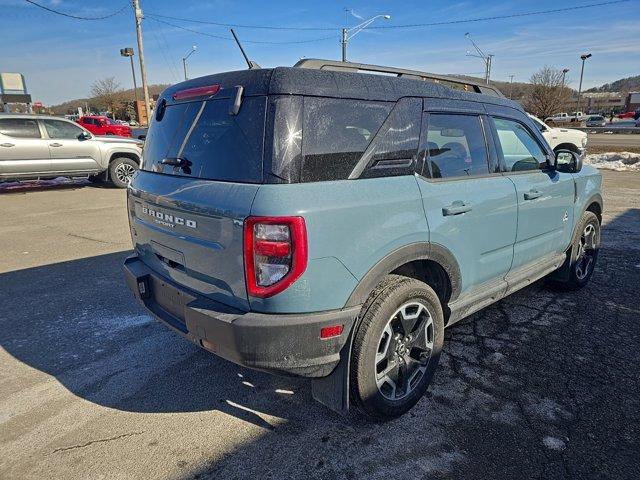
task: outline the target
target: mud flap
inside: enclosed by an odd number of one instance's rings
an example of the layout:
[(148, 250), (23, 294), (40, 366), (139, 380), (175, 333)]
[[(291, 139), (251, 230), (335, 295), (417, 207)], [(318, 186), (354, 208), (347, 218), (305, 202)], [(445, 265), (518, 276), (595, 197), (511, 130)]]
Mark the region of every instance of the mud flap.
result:
[(337, 413), (342, 414), (346, 414), (349, 409), (350, 400), (349, 395), (349, 380), (350, 362), (352, 343), (352, 339), (355, 328), (352, 328), (346, 343), (340, 352), (340, 360), (338, 364), (328, 376), (319, 378), (315, 378), (311, 380), (312, 396), (315, 400)]
[(574, 247), (572, 246), (567, 252), (566, 258), (562, 266), (550, 274), (548, 278), (555, 281), (562, 282), (567, 282), (569, 279), (570, 271), (572, 263), (574, 256)]

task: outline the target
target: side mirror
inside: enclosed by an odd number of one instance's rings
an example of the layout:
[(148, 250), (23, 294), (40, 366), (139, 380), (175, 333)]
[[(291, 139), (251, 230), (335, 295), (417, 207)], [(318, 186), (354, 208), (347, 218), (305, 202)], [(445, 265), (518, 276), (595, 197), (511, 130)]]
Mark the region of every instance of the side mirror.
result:
[(556, 169), (561, 172), (568, 173), (578, 173), (582, 169), (583, 163), (583, 157), (575, 152), (568, 150), (560, 150), (556, 152), (555, 161), (556, 165)]
[(92, 138), (90, 133), (82, 131), (78, 136), (78, 140), (82, 141), (91, 139)]

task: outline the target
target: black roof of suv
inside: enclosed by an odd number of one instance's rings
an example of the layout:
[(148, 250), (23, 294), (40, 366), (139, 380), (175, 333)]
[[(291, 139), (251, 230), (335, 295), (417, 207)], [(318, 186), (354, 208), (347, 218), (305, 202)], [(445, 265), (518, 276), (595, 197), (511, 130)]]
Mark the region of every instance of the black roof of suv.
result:
[(167, 88), (161, 97), (169, 103), (174, 103), (173, 94), (187, 89), (219, 84), (222, 89), (229, 89), (238, 85), (243, 86), (243, 96), (266, 95), (304, 95), (382, 101), (396, 101), (400, 98), (410, 96), (455, 99), (520, 108), (518, 104), (501, 96), (496, 96), (498, 91), (491, 87), (492, 95), (461, 90), (430, 81), (419, 80), (414, 77), (363, 74), (356, 71), (344, 71), (310, 68), (298, 66), (294, 67), (277, 67), (269, 69), (256, 69), (219, 73), (187, 81)]

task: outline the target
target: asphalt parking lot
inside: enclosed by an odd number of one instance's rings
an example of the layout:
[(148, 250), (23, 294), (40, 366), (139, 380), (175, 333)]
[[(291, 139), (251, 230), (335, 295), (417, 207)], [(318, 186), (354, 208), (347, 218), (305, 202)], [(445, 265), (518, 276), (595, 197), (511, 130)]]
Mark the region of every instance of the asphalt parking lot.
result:
[(457, 478), (560, 478), (640, 479), (640, 173), (605, 171), (605, 204), (603, 245), (594, 278), (587, 288), (575, 293), (555, 293), (538, 282), (447, 330), (443, 358), (429, 393), (406, 417), (384, 424), (368, 424), (355, 414), (344, 419), (312, 401), (308, 382), (245, 370), (196, 348), (147, 316), (125, 288), (120, 267), (130, 248), (124, 191), (94, 187), (80, 181), (64, 187), (14, 190), (0, 195), (0, 400), (0, 479), (73, 478), (102, 479), (157, 478), (316, 478), (320, 479)]

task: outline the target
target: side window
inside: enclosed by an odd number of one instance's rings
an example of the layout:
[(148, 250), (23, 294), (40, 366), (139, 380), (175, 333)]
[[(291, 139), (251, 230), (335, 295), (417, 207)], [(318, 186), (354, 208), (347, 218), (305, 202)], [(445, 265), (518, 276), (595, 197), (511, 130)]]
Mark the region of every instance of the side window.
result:
[(427, 146), (431, 169), (432, 178), (442, 178), (461, 177), (485, 175), (489, 173), (486, 144), (479, 116), (471, 115), (429, 114), (427, 133)]
[(0, 132), (1, 134), (15, 138), (41, 138), (40, 130), (39, 130), (37, 122), (35, 119), (14, 118), (5, 118), (0, 120)]
[(72, 123), (60, 120), (43, 120), (44, 125), (48, 135), (52, 139), (78, 139), (79, 135), (84, 131), (80, 127), (75, 125)]
[(94, 125), (95, 123), (93, 119), (89, 118), (83, 118), (82, 121), (82, 123), (90, 125)]
[(325, 98), (304, 97), (303, 143), (303, 162), (301, 181), (305, 182), (346, 179), (356, 165), (370, 142), (389, 114), (394, 103)]
[(546, 167), (546, 158), (545, 153), (523, 125), (515, 121), (497, 118), (493, 119), (498, 137), (498, 149), (501, 153), (506, 167), (506, 171), (510, 172), (536, 170)]

